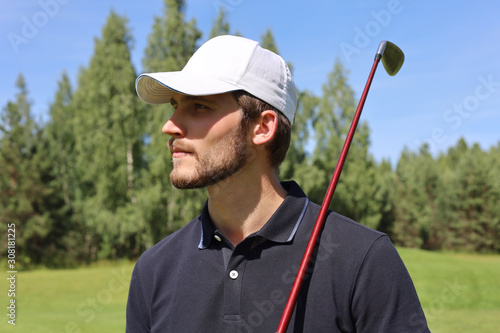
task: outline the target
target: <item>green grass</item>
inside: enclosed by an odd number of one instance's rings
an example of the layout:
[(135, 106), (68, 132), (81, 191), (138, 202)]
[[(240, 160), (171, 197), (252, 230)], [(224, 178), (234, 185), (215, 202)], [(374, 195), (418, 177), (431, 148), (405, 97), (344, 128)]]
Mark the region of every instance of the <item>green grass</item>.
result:
[(463, 332), (473, 332), (488, 333), (499, 332), (500, 322), (500, 255), (484, 255), (428, 252), (417, 250), (399, 248), (398, 250), (412, 277), (427, 318), (432, 333)]
[(0, 285), (2, 297), (2, 321), (0, 325), (0, 332), (35, 332), (66, 333), (125, 332), (125, 313), (128, 290), (133, 264), (128, 263), (87, 268), (60, 270), (40, 270), (18, 273), (16, 284), (16, 326), (8, 324), (7, 310), (4, 304), (8, 305), (8, 298), (6, 294), (8, 287), (6, 278), (2, 279)]
[[(125, 332), (125, 309), (130, 277), (133, 267), (133, 263), (121, 263), (98, 267), (62, 270), (38, 270), (18, 273), (16, 284), (16, 326), (7, 324), (8, 286), (6, 277), (0, 280), (0, 287), (2, 315), (0, 325), (0, 332), (82, 333), (117, 332)], [(441, 253), (399, 248), (400, 253), (413, 279), (433, 333), (464, 332), (497, 333), (500, 326), (500, 256)]]

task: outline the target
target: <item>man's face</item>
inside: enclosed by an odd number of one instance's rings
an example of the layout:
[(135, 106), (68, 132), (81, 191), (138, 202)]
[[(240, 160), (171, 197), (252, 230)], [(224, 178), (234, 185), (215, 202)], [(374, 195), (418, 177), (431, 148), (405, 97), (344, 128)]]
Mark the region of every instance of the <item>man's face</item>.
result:
[(170, 175), (170, 180), (175, 187), (182, 189), (200, 188), (213, 185), (239, 171), (245, 164), (247, 160), (247, 131), (241, 128), (242, 112), (231, 93), (206, 96), (192, 96), (175, 93), (171, 102), (174, 108), (175, 112), (163, 127), (162, 131), (172, 137), (168, 143), (173, 159), (173, 169)]

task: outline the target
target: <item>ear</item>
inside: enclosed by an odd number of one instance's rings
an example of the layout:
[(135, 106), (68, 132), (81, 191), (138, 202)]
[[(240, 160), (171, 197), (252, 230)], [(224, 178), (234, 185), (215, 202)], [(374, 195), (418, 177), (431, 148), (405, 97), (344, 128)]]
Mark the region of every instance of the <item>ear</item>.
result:
[(266, 110), (261, 113), (261, 118), (257, 119), (253, 127), (253, 133), (252, 142), (256, 145), (262, 145), (267, 143), (272, 140), (277, 130), (278, 126), (278, 116), (276, 112), (272, 110)]

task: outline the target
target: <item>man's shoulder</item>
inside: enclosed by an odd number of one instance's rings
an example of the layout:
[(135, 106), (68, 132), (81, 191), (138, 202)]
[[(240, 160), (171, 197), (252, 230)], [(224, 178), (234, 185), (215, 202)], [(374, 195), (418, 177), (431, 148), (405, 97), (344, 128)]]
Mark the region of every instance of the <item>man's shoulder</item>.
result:
[(357, 237), (357, 238), (361, 237), (366, 240), (374, 240), (386, 235), (386, 234), (377, 230), (373, 229), (354, 220), (350, 218), (333, 211), (329, 211), (328, 220), (332, 227), (338, 231), (347, 232), (352, 235)]
[[(377, 262), (388, 257), (393, 258), (396, 253), (394, 246), (386, 234), (363, 225), (347, 217), (332, 211), (329, 212), (319, 239), (317, 253), (317, 265), (330, 272), (337, 282), (339, 286), (343, 286), (347, 291), (351, 291), (354, 287), (353, 283), (356, 281), (363, 266), (367, 260)], [(308, 223), (314, 224), (319, 208), (313, 204), (309, 211)]]
[[(346, 249), (350, 249), (346, 254), (363, 256), (374, 244), (380, 240), (382, 240), (390, 246), (393, 246), (386, 234), (368, 227), (350, 218), (333, 211), (329, 211), (324, 226), (321, 237), (324, 241), (336, 244), (336, 246)], [(319, 205), (312, 203), (308, 209), (306, 219), (312, 224), (315, 222), (320, 209)]]
[[(348, 217), (331, 210), (329, 210), (327, 215), (327, 219), (325, 223), (325, 228), (333, 228), (340, 232), (347, 232), (352, 233), (358, 236), (362, 235), (369, 238), (378, 238), (385, 235), (385, 234), (379, 231), (375, 230), (356, 221)], [(307, 218), (315, 221), (321, 207), (314, 203), (310, 203)]]

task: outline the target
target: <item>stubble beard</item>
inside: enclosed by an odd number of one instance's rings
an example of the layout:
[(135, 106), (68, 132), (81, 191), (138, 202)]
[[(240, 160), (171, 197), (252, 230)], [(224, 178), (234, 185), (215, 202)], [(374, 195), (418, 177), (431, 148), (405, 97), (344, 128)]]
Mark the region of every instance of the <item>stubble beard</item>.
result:
[[(246, 163), (248, 158), (248, 147), (247, 143), (246, 132), (240, 123), (236, 131), (227, 135), (208, 151), (202, 154), (196, 152), (192, 152), (196, 162), (193, 173), (188, 174), (180, 172), (180, 161), (173, 161), (173, 169), (170, 175), (170, 180), (173, 186), (179, 189), (190, 189), (203, 188), (209, 186), (214, 185), (241, 170)], [(171, 139), (168, 145), (172, 145), (175, 139)]]

